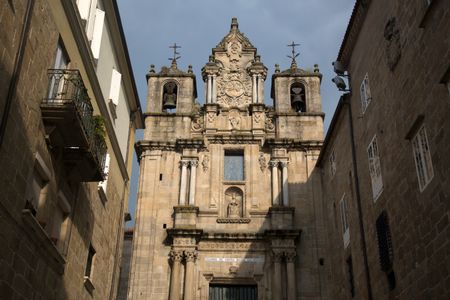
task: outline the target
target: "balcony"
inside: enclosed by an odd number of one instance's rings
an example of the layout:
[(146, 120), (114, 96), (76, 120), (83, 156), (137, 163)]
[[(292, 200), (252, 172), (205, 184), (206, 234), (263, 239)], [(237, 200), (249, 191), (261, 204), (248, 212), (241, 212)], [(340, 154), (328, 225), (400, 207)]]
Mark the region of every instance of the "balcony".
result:
[(71, 180), (82, 181), (101, 181), (105, 178), (103, 173), (107, 148), (104, 139), (96, 133), (96, 121), (93, 115), (93, 109), (85, 87), (80, 74), (78, 70), (58, 69), (51, 69), (48, 71), (49, 85), (47, 96), (41, 103), (41, 108), (42, 116), (50, 146), (55, 149), (62, 149), (62, 155), (68, 176)]

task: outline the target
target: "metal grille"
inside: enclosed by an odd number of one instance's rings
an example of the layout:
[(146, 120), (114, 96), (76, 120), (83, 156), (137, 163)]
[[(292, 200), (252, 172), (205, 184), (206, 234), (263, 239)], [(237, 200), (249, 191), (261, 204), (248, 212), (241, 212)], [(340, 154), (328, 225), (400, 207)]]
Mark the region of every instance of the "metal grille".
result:
[(254, 300), (258, 299), (257, 296), (257, 285), (210, 285), (209, 290), (209, 300)]

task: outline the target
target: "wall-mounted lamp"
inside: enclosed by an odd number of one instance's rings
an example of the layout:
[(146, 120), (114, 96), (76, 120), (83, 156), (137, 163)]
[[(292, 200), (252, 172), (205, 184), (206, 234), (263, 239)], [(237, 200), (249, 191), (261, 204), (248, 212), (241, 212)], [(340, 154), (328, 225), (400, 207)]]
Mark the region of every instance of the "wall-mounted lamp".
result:
[(346, 71), (344, 67), (340, 61), (336, 61), (332, 63), (334, 70), (334, 71), (337, 75), (331, 81), (335, 84), (339, 91), (350, 92), (351, 92), (351, 88), (349, 87), (347, 90), (347, 85), (342, 77), (346, 77), (350, 85), (350, 77), (348, 73), (348, 71), (346, 75)]

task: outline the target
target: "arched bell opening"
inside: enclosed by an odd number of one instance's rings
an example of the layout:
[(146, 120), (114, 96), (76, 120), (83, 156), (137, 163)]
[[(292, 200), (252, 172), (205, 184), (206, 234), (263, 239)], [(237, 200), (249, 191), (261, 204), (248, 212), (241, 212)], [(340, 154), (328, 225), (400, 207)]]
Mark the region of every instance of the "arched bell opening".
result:
[(304, 84), (299, 82), (296, 82), (291, 85), (290, 90), (291, 107), (292, 107), (294, 111), (299, 112), (306, 112), (306, 92)]
[(175, 112), (177, 105), (177, 99), (178, 87), (176, 83), (172, 81), (171, 81), (164, 84), (163, 89), (163, 101), (162, 105), (163, 111), (170, 112)]

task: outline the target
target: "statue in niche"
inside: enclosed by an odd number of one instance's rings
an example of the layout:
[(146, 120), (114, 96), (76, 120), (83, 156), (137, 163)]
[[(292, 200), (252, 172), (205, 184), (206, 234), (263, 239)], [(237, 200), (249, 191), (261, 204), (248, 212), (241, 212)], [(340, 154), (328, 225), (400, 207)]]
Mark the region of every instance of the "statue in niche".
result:
[(231, 188), (226, 191), (226, 198), (228, 203), (227, 208), (227, 217), (230, 218), (241, 218), (242, 216), (242, 192), (239, 190), (235, 188)]

